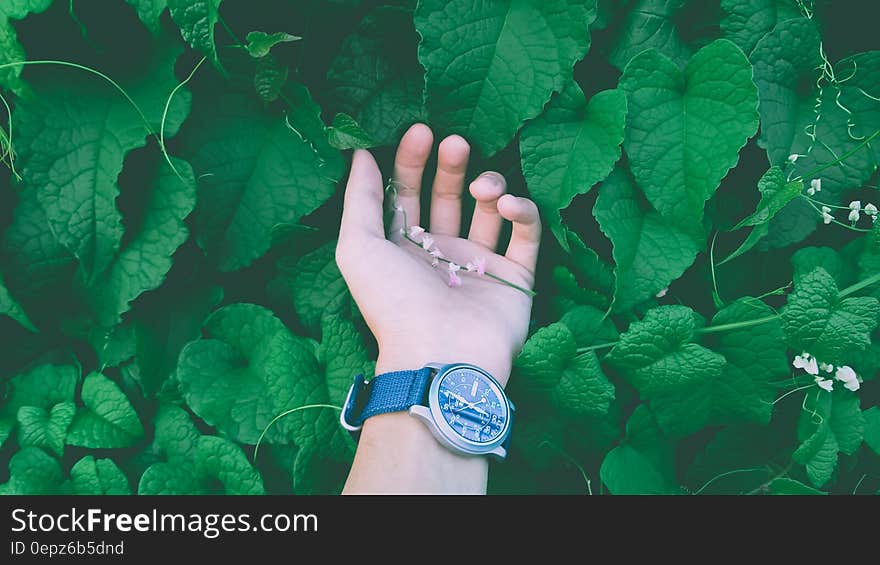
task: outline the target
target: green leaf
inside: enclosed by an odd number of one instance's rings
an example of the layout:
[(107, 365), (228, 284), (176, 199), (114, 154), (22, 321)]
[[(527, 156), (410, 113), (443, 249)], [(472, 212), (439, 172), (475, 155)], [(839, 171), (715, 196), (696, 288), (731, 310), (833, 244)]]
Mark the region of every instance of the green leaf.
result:
[(571, 332), (578, 347), (585, 347), (617, 341), (619, 335), (612, 321), (606, 317), (604, 312), (594, 307), (586, 305), (580, 305), (566, 311), (560, 320)]
[(737, 224), (733, 229), (739, 229), (746, 226), (753, 226), (768, 222), (783, 208), (790, 202), (801, 194), (803, 187), (803, 181), (797, 179), (786, 183), (786, 178), (779, 166), (773, 166), (762, 176), (758, 183), (758, 189), (761, 194), (761, 199), (755, 212)]
[(272, 102), (278, 99), (285, 84), (288, 78), (289, 72), (288, 67), (279, 64), (276, 58), (272, 55), (268, 55), (259, 59), (256, 65), (253, 82), (255, 90), (263, 102), (267, 103)]
[[(317, 150), (319, 142), (326, 146), (326, 135), (315, 106), (310, 100), (286, 120), (266, 113), (257, 97), (226, 89), (210, 97), (198, 98), (187, 127), (182, 134), (181, 146), (192, 164), (199, 181), (199, 197), (195, 220), (199, 243), (223, 271), (244, 268), (270, 248), (272, 229), (277, 225), (297, 222), (301, 217), (313, 211), (333, 194), (336, 181), (341, 174), (341, 158), (335, 150), (328, 156), (334, 160), (328, 163)], [(317, 139), (309, 134), (317, 127), (324, 139)]]
[(602, 185), (593, 212), (602, 230), (612, 242), (616, 281), (613, 305), (613, 311), (623, 312), (653, 296), (683, 274), (694, 261), (701, 248), (701, 243), (689, 232), (681, 229), (655, 211), (638, 193), (624, 168), (618, 167)]
[[(720, 333), (714, 348), (726, 361), (721, 372), (714, 378), (705, 380), (678, 392), (656, 396), (651, 401), (651, 406), (661, 426), (668, 435), (679, 437), (689, 435), (708, 425), (720, 425), (752, 421), (766, 425), (770, 423), (776, 387), (770, 384), (789, 375), (789, 363), (780, 322), (775, 320), (759, 325), (733, 329)], [(742, 323), (774, 315), (773, 310), (762, 302), (752, 299), (741, 299), (720, 311), (713, 319), (712, 326)]]
[(153, 35), (158, 35), (161, 31), (161, 26), (160, 17), (168, 5), (168, 0), (126, 0), (127, 3), (133, 7), (140, 19)]
[(216, 494), (211, 492), (208, 485), (202, 485), (196, 473), (195, 465), (191, 463), (184, 463), (176, 464), (160, 462), (153, 464), (147, 468), (140, 478), (137, 491), (139, 495), (193, 495)]
[[(137, 347), (135, 359), (139, 373), (139, 381), (146, 396), (156, 395), (176, 368), (179, 354), (186, 344), (200, 336), (200, 329), (208, 315), (223, 299), (223, 289), (208, 282), (204, 285), (187, 283), (167, 292), (155, 306), (148, 304), (138, 310), (135, 317), (137, 328)], [(197, 271), (191, 276), (200, 278), (201, 272)]]
[(798, 481), (787, 478), (776, 478), (768, 483), (767, 488), (768, 494), (775, 495), (827, 495), (827, 493), (813, 488)]
[(202, 52), (215, 66), (219, 67), (219, 60), (214, 37), (214, 28), (219, 18), (219, 8), (222, 0), (167, 0), (172, 18), (180, 29), (182, 37), (191, 47)]
[(73, 273), (76, 267), (75, 259), (67, 249), (61, 245), (50, 230), (46, 214), (38, 202), (36, 190), (23, 190), (15, 210), (12, 222), (2, 235), (2, 252), (7, 267), (4, 275), (11, 291), (33, 314), (36, 306), (45, 307), (49, 304), (45, 317), (54, 320), (58, 312), (52, 307), (53, 303), (67, 303), (65, 295), (69, 290)]
[[(0, 65), (24, 61), (27, 57), (18, 41), (16, 31), (12, 24), (11, 20), (22, 20), (30, 14), (37, 14), (46, 10), (52, 4), (52, 0), (18, 0), (11, 2), (5, 2), (0, 5)], [(23, 66), (12, 66), (0, 70), (0, 87), (19, 93), (26, 87), (20, 77)]]
[(9, 417), (0, 417), (0, 447), (2, 447), (5, 442), (9, 437), (14, 428), (16, 423), (14, 419)]
[(345, 313), (353, 302), (346, 284), (335, 261), (335, 242), (330, 242), (294, 261), (283, 259), (278, 262), (278, 269), (286, 286), (290, 289), (296, 312), (304, 324), (310, 328), (317, 328), (326, 315)]
[(292, 35), (285, 32), (278, 32), (268, 33), (260, 31), (250, 31), (246, 37), (247, 43), (245, 47), (248, 52), (252, 57), (257, 58), (266, 57), (274, 46), (280, 43), (297, 41), (302, 39), (301, 37)]
[(393, 6), (379, 6), (368, 12), (362, 21), (343, 41), (327, 72), (327, 97), (333, 110), (351, 115), (378, 145), (387, 145), (396, 142), (408, 125), (425, 119), (422, 95), (425, 75), (416, 55), (418, 39), (414, 28), (411, 10)]
[(12, 297), (3, 280), (2, 274), (0, 274), (0, 316), (7, 316), (17, 322), (25, 328), (33, 332), (37, 331), (25, 312), (15, 299)]
[(615, 366), (640, 393), (643, 398), (686, 390), (694, 385), (717, 378), (721, 375), (725, 364), (724, 357), (692, 342), (698, 319), (697, 315), (689, 308), (682, 306), (662, 306), (649, 310), (641, 321), (633, 322), (606, 359)]
[(558, 265), (553, 272), (554, 283), (563, 297), (578, 304), (590, 305), (599, 308), (606, 309), (610, 305), (614, 287), (614, 275), (610, 266), (592, 249), (586, 246), (582, 239), (568, 227), (563, 225), (561, 230), (565, 233), (569, 254), (565, 265)]
[(692, 52), (691, 48), (687, 45), (676, 29), (676, 20), (687, 5), (687, 0), (638, 0), (628, 11), (608, 61), (622, 71), (635, 56), (648, 49), (654, 49), (681, 66), (687, 61)]
[(88, 455), (79, 460), (70, 470), (70, 476), (74, 495), (128, 495), (132, 494), (127, 478), (112, 460), (108, 458), (95, 459), (92, 455)]
[(750, 53), (760, 39), (780, 22), (788, 19), (800, 17), (800, 12), (793, 0), (721, 0), (721, 9), (722, 13), (720, 23), (721, 29), (725, 37), (736, 43), (746, 53)]
[(808, 393), (798, 423), (798, 438), (801, 444), (791, 457), (797, 463), (805, 465), (808, 477), (815, 487), (822, 487), (830, 480), (837, 465), (839, 452), (852, 455), (860, 447), (863, 438), (865, 427), (865, 421), (860, 408), (859, 397), (846, 389), (838, 387), (831, 393), (821, 391), (816, 394)]
[(621, 495), (649, 494), (653, 495), (666, 494), (673, 494), (675, 489), (660, 472), (650, 460), (637, 450), (627, 445), (621, 445), (610, 451), (603, 460), (600, 469), (600, 478), (612, 494)]
[(864, 441), (874, 452), (880, 455), (880, 408), (873, 406), (863, 412), (864, 426)]
[[(294, 336), (270, 311), (252, 304), (233, 304), (220, 309), (210, 316), (203, 330), (206, 338), (189, 344), (181, 353), (177, 374), (183, 395), (191, 409), (202, 419), (239, 442), (255, 444), (272, 419), (284, 411), (308, 405), (329, 402), (327, 385), (315, 355), (315, 345), (308, 339)], [(326, 409), (310, 408), (287, 415), (268, 428), (264, 441), (268, 443), (289, 443), (292, 439), (300, 448), (314, 441), (329, 453), (350, 457), (353, 446), (339, 424), (337, 414)]]
[(99, 367), (117, 367), (135, 356), (137, 347), (137, 332), (135, 326), (128, 324), (121, 324), (108, 329), (102, 328), (94, 328), (89, 332), (88, 339), (94, 350), (98, 359)]
[(24, 406), (38, 407), (48, 412), (57, 404), (74, 400), (76, 387), (79, 379), (79, 372), (77, 368), (69, 365), (40, 365), (27, 372), (17, 375), (10, 380), (8, 385), (9, 389), (3, 408), (3, 413), (15, 417), (19, 409)]
[(837, 251), (829, 247), (804, 247), (799, 249), (792, 255), (791, 260), (794, 270), (794, 281), (799, 280), (810, 273), (815, 269), (820, 267), (832, 275), (838, 287), (844, 287), (854, 283), (856, 278), (855, 270)]
[(523, 387), (545, 394), (564, 417), (575, 418), (585, 416), (597, 417), (606, 414), (614, 397), (614, 388), (602, 371), (595, 353), (578, 354), (575, 338), (570, 329), (563, 323), (557, 322), (539, 330), (529, 338), (514, 364), (524, 381)]
[(184, 243), (189, 233), (184, 221), (195, 206), (196, 193), (193, 172), (188, 163), (179, 159), (171, 158), (175, 170), (163, 161), (150, 184), (150, 194), (139, 229), (128, 237), (128, 244), (124, 246), (106, 272), (90, 286), (89, 296), (99, 323), (105, 327), (120, 323), (122, 314), (129, 310), (131, 302), (142, 293), (160, 286), (172, 265), (172, 257), (178, 247)]
[(795, 280), (795, 290), (790, 294), (786, 305), (781, 311), (783, 327), (789, 345), (798, 352), (806, 351), (821, 361), (837, 366), (846, 364), (848, 356), (853, 352), (865, 349), (871, 343), (870, 334), (877, 327), (878, 300), (870, 297), (849, 297), (841, 299), (838, 295), (838, 287), (831, 275), (821, 267)]
[(63, 455), (67, 431), (73, 420), (76, 407), (74, 403), (69, 401), (56, 404), (48, 411), (42, 408), (33, 406), (21, 406), (17, 412), (18, 430), (18, 442), (21, 447), (32, 446), (41, 447), (53, 452), (59, 456)]
[(84, 380), (81, 394), (81, 398), (85, 408), (78, 410), (67, 436), (67, 444), (92, 448), (117, 448), (131, 446), (143, 436), (144, 430), (134, 409), (125, 395), (114, 381), (99, 373), (91, 373)]
[(543, 113), (525, 126), (520, 137), (520, 150), (523, 173), (531, 195), (541, 210), (546, 221), (563, 248), (568, 249), (567, 237), (560, 228), (562, 219), (558, 211), (568, 207), (575, 196), (586, 193), (597, 183), (606, 178), (621, 155), (620, 146), (623, 140), (626, 112), (626, 98), (620, 90), (603, 91), (593, 96), (588, 103), (580, 87), (573, 81), (564, 87), (561, 93), (553, 98)]
[(651, 203), (662, 215), (676, 222), (679, 228), (700, 231), (705, 202), (711, 197), (729, 170), (737, 164), (740, 150), (758, 128), (757, 94), (749, 61), (736, 45), (726, 40), (716, 40), (699, 51), (689, 60), (682, 73), (673, 61), (654, 50), (643, 52), (628, 64), (620, 80), (620, 86), (627, 94), (628, 108), (625, 147), (635, 179)]
[[(271, 419), (284, 410), (298, 406), (295, 399), (298, 380), (308, 381), (319, 372), (313, 346), (306, 339), (296, 337), (269, 311), (253, 304), (233, 304), (215, 311), (208, 319), (203, 330), (206, 339), (191, 342), (181, 352), (177, 372), (183, 396), (190, 408), (201, 418), (235, 440), (254, 445)], [(268, 430), (265, 441), (284, 444), (289, 420), (283, 420)]]
[(155, 429), (152, 450), (167, 461), (190, 460), (194, 456), (197, 442), (201, 435), (193, 423), (188, 413), (181, 407), (167, 404), (162, 404), (156, 414), (154, 424)]
[[(107, 83), (78, 69), (53, 70), (51, 74), (32, 82), (36, 96), (20, 100), (14, 115), (18, 156), (26, 190), (35, 190), (52, 232), (60, 243), (76, 256), (89, 279), (98, 276), (110, 266), (120, 248), (123, 232), (122, 217), (114, 204), (119, 192), (117, 181), (126, 155), (132, 150), (143, 146), (149, 133), (158, 133), (168, 95), (179, 84), (172, 70), (181, 47), (158, 39), (153, 57), (145, 67), (133, 66), (119, 82), (143, 113), (143, 118), (127, 99)], [(165, 137), (174, 135), (188, 112), (190, 95), (184, 90), (178, 92), (169, 105), (165, 122)]]
[(203, 436), (198, 439), (193, 461), (180, 461), (172, 463), (155, 463), (146, 470), (139, 481), (138, 494), (147, 495), (214, 494), (239, 495), (259, 495), (264, 494), (262, 478), (249, 462), (239, 446), (223, 438), (212, 436)]
[(467, 138), (482, 154), (490, 156), (507, 145), (525, 121), (538, 115), (554, 91), (560, 91), (571, 75), (573, 65), (585, 55), (590, 45), (589, 26), (596, 17), (595, 0), (507, 0), (477, 4), (464, 0), (424, 0), (417, 5), (414, 20), (420, 37), (419, 60), (426, 69), (426, 100), (431, 123), (443, 133), (458, 133)]
[(25, 447), (13, 455), (9, 463), (9, 482), (0, 485), (0, 494), (11, 495), (41, 495), (64, 494), (63, 477), (61, 466), (57, 460), (38, 447)]
[(323, 365), (330, 403), (342, 407), (355, 375), (363, 375), (367, 380), (373, 377), (375, 364), (370, 358), (360, 333), (352, 322), (339, 314), (329, 314), (321, 320), (321, 331), (322, 339), (317, 355), (319, 362)]
[(339, 150), (356, 149), (366, 149), (378, 145), (363, 128), (348, 114), (339, 113), (334, 116), (332, 124), (328, 131), (328, 140), (331, 146)]
[(218, 480), (224, 487), (223, 494), (256, 495), (265, 494), (262, 479), (257, 471), (250, 463), (240, 447), (223, 438), (211, 436), (203, 436), (198, 440), (196, 451), (197, 470), (205, 476)]
[[(824, 85), (821, 91), (814, 86), (822, 73), (816, 69), (823, 64), (820, 54), (821, 38), (812, 19), (797, 18), (781, 22), (757, 44), (751, 56), (760, 97), (761, 133), (758, 142), (767, 152), (771, 165), (785, 165), (790, 155), (799, 155), (792, 174), (805, 175), (818, 168), (836, 161), (845, 154), (854, 151), (843, 163), (824, 169), (820, 174), (823, 189), (814, 198), (836, 205), (840, 192), (864, 184), (876, 170), (880, 154), (870, 146), (855, 150), (861, 142), (880, 128), (880, 103), (864, 94), (875, 88), (880, 72), (880, 52), (862, 53), (838, 62), (834, 67), (839, 78), (853, 77), (836, 85)], [(815, 229), (820, 214), (805, 201), (798, 199), (789, 204), (771, 223), (767, 244), (773, 247), (782, 247), (801, 241)]]

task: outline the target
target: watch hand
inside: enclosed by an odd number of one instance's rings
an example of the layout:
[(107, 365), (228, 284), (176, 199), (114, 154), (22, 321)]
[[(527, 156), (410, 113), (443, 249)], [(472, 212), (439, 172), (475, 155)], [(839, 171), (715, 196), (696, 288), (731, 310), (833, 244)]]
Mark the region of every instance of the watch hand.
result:
[(486, 400), (484, 397), (477, 402), (469, 403), (468, 402), (466, 407), (464, 408), (473, 408), (473, 409), (486, 415), (488, 415), (488, 413), (484, 410), (477, 407), (476, 405), (485, 402)]

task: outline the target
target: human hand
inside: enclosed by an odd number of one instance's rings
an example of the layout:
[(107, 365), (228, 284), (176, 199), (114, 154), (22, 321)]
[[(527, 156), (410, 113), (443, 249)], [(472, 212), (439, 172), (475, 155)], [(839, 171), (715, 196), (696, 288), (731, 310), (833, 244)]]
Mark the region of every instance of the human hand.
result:
[[(459, 136), (446, 137), (438, 147), (438, 168), (432, 187), (429, 225), (420, 211), (420, 189), (425, 165), (433, 146), (433, 134), (427, 126), (417, 123), (404, 134), (396, 154), (393, 179), (402, 212), (395, 213), (388, 239), (383, 226), (384, 180), (372, 155), (363, 149), (355, 152), (346, 191), (342, 222), (336, 254), (337, 263), (366, 321), (380, 344), (376, 373), (417, 368), (429, 362), (470, 362), (487, 370), (504, 385), (509, 375), (511, 363), (526, 337), (532, 302), (530, 294), (473, 272), (458, 272), (463, 284), (451, 287), (448, 265), (442, 262), (433, 267), (431, 255), (401, 234), (405, 217), (407, 226), (424, 225), (445, 258), (461, 266), (476, 259), (485, 261), (485, 271), (529, 290), (533, 284), (541, 231), (538, 210), (531, 200), (505, 194), (506, 181), (496, 172), (485, 172), (470, 184), (470, 194), (477, 200), (468, 238), (460, 237), (462, 195), (469, 154), (469, 144)], [(495, 252), (504, 219), (513, 222), (511, 239), (504, 256)]]

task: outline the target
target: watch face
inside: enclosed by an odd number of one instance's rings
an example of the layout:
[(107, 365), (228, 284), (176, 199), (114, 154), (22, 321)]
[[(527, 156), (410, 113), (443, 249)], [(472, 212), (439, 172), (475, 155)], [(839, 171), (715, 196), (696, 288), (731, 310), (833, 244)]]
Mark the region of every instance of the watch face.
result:
[(437, 389), (439, 409), (444, 420), (457, 435), (471, 443), (486, 444), (494, 441), (504, 432), (509, 418), (508, 406), (498, 385), (482, 373), (467, 367), (457, 367), (442, 376)]

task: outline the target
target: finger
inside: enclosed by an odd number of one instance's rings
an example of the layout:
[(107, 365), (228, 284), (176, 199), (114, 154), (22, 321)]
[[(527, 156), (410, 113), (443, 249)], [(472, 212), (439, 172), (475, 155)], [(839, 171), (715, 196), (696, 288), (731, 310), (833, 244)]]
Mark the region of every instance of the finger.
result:
[(498, 199), (498, 209), (501, 216), (513, 223), (511, 238), (506, 253), (507, 258), (521, 265), (534, 274), (537, 260), (541, 231), (541, 225), (537, 207), (531, 200), (507, 194)]
[(392, 223), (392, 234), (396, 234), (404, 225), (404, 214), (407, 226), (420, 225), (420, 195), (422, 178), (425, 166), (433, 145), (433, 135), (429, 127), (421, 123), (417, 123), (410, 127), (401, 140), (396, 153), (394, 168), (394, 179), (399, 203), (404, 213), (395, 213)]
[(434, 233), (456, 237), (459, 235), (461, 222), (461, 201), (470, 148), (467, 142), (461, 136), (453, 135), (444, 139), (440, 144), (438, 150), (438, 165), (432, 189), (430, 216), (430, 231)]
[(470, 186), (470, 193), (475, 198), (476, 202), (468, 238), (472, 241), (494, 251), (497, 246), (503, 219), (498, 210), (498, 199), (506, 192), (506, 182), (503, 176), (496, 172), (485, 172), (472, 182)]
[(382, 205), (383, 201), (383, 184), (380, 171), (372, 155), (367, 150), (358, 150), (353, 153), (352, 165), (345, 191), (343, 212), (340, 230), (340, 245), (343, 240), (350, 241), (356, 241), (365, 237), (384, 237)]

